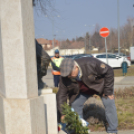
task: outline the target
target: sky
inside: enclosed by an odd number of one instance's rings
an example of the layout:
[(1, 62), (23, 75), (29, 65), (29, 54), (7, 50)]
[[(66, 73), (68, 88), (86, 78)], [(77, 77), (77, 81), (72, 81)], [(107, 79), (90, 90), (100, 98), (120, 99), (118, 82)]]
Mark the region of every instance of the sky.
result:
[[(88, 32), (92, 35), (95, 30), (96, 23), (97, 24), (101, 27), (113, 28), (117, 28), (118, 24), (117, 17), (118, 19), (117, 10), (117, 0), (53, 0), (53, 6), (56, 10), (56, 12), (54, 13), (48, 14), (48, 16), (42, 13), (36, 8), (34, 8), (34, 17), (35, 33), (35, 37), (38, 38), (43, 38), (51, 40), (53, 39), (53, 37), (59, 40), (66, 39), (70, 39), (78, 37), (83, 36)], [(133, 3), (134, 5), (134, 0), (119, 0), (119, 8), (120, 16), (119, 14), (120, 22), (120, 26), (124, 26), (127, 21), (127, 18), (132, 17), (130, 18), (134, 18), (134, 10)], [(53, 22), (52, 20), (53, 17)]]

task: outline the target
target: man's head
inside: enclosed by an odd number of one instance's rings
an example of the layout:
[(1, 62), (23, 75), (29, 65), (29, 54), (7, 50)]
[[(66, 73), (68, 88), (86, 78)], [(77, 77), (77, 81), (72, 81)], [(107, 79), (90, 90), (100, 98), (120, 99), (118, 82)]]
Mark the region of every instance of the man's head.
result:
[(67, 58), (63, 60), (60, 67), (61, 76), (63, 77), (76, 78), (78, 74), (79, 69), (78, 68), (75, 63), (73, 59), (69, 58)]
[(57, 48), (55, 51), (55, 57), (57, 57), (58, 59), (59, 55), (59, 50)]

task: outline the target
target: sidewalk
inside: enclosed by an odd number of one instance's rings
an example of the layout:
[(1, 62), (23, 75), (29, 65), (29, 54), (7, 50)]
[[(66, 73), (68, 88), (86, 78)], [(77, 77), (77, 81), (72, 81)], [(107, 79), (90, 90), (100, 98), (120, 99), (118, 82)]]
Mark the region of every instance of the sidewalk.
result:
[[(123, 131), (119, 131), (118, 134), (134, 134), (134, 130), (125, 130)], [(92, 132), (89, 134), (108, 134), (105, 132)]]
[(123, 76), (119, 77), (115, 77), (115, 84), (118, 85), (134, 85), (134, 76)]
[(133, 86), (134, 88), (134, 76), (128, 76), (122, 77), (124, 76), (120, 77), (115, 77), (114, 88), (115, 89), (120, 89), (118, 88), (123, 89), (126, 87), (132, 87)]

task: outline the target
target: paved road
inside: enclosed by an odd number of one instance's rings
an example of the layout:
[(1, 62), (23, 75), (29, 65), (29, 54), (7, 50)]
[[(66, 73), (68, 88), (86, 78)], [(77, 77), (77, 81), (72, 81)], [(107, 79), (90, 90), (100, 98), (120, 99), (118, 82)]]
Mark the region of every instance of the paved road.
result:
[[(134, 76), (122, 77), (124, 76), (120, 77), (115, 77), (115, 89), (123, 88), (127, 87), (134, 86)], [(51, 73), (51, 69), (49, 67), (47, 74), (47, 76), (43, 77), (43, 81), (50, 87), (54, 87), (53, 81), (53, 77)]]
[(42, 81), (43, 80), (49, 87), (54, 87), (53, 76), (51, 72), (51, 70), (52, 69), (48, 68), (47, 73), (47, 75), (43, 77)]

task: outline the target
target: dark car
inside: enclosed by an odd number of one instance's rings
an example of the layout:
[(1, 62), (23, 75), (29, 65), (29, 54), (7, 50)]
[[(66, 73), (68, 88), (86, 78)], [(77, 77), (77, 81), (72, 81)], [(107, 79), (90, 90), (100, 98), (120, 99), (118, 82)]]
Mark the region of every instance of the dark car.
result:
[(72, 58), (73, 59), (78, 59), (84, 57), (94, 57), (90, 54), (80, 54), (82, 55), (77, 55)]

